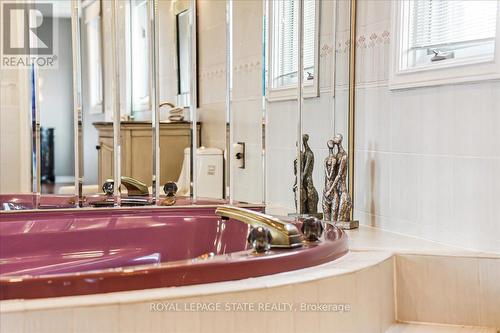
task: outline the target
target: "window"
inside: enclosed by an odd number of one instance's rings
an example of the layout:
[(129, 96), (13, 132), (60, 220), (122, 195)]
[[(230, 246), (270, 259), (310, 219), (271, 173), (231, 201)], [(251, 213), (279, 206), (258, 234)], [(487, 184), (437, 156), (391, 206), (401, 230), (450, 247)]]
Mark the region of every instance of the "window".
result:
[(177, 47), (177, 57), (178, 79), (178, 89), (179, 101), (183, 101), (182, 105), (187, 106), (189, 105), (190, 81), (190, 68), (189, 64), (190, 60), (189, 46), (190, 38), (189, 9), (186, 9), (176, 15)]
[(102, 66), (101, 31), (101, 5), (100, 1), (94, 1), (90, 2), (86, 2), (85, 13), (85, 20), (84, 20), (86, 32), (85, 37), (86, 46), (88, 85), (90, 107), (89, 110), (90, 113), (103, 113), (103, 107)]
[(147, 3), (145, 0), (130, 0), (130, 34), (131, 43), (130, 47), (131, 53), (131, 81), (132, 113), (143, 111), (150, 111), (149, 90), (149, 45)]
[(493, 58), (495, 41), (497, 2), (489, 0), (483, 1), (455, 1), (417, 0), (410, 4), (409, 11), (409, 60), (407, 66), (412, 67), (423, 65), (433, 62), (472, 57), (485, 57), (489, 59)]
[[(425, 85), (476, 80), (498, 74), (498, 41), (498, 27), (497, 20), (499, 9), (498, 0), (405, 0), (395, 2), (394, 30), (395, 34), (391, 78), (396, 87), (404, 87), (415, 85)], [(430, 74), (433, 70), (440, 72), (436, 75)]]
[[(298, 80), (297, 72), (298, 68), (298, 59), (297, 55), (298, 45), (297, 27), (298, 21), (298, 2), (294, 0), (286, 0), (282, 1), (270, 1), (270, 15), (271, 19), (270, 24), (270, 44), (271, 67), (269, 73), (270, 90), (269, 95), (270, 99), (290, 99), (296, 97), (296, 88)], [(318, 48), (319, 24), (319, 2), (315, 0), (305, 0), (303, 7), (304, 11), (303, 22), (303, 63), (304, 67), (302, 72), (304, 83), (304, 97), (310, 97), (317, 96)]]

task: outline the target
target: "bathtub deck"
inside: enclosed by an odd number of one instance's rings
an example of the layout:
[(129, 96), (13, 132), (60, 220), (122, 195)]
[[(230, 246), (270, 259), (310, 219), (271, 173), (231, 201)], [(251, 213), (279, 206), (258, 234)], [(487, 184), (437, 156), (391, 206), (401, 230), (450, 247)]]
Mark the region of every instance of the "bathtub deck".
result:
[(497, 330), (493, 328), (478, 327), (468, 326), (444, 325), (422, 324), (413, 323), (409, 324), (405, 323), (399, 323), (391, 326), (385, 333), (497, 333)]
[[(56, 319), (61, 329), (46, 330), (52, 332), (81, 332), (85, 328), (107, 328), (115, 332), (163, 332), (166, 324), (173, 332), (251, 332), (256, 322), (260, 323), (263, 332), (314, 332), (405, 333), (440, 333), (457, 332), (492, 333), (500, 329), (500, 286), (497, 281), (500, 274), (500, 255), (471, 251), (367, 227), (350, 232), (352, 252), (332, 262), (300, 270), (241, 280), (172, 288), (163, 288), (126, 292), (22, 301), (18, 300), (0, 302), (1, 326), (0, 331), (29, 333), (29, 328), (18, 326), (23, 322), (29, 322), (37, 327), (51, 328)], [(346, 313), (297, 312), (270, 313), (249, 312), (212, 312), (152, 313), (150, 307), (154, 302), (240, 302), (349, 303), (353, 310)]]

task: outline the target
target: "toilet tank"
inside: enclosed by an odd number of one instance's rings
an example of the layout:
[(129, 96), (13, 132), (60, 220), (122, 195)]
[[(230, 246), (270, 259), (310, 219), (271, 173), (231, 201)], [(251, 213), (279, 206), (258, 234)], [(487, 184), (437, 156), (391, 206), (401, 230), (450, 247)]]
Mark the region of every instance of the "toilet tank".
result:
[[(222, 199), (223, 197), (223, 150), (216, 148), (210, 148), (200, 147), (197, 151), (197, 196), (202, 197)], [(184, 158), (183, 169), (179, 182), (189, 184), (190, 164), (190, 148), (185, 148), (184, 153)], [(189, 189), (186, 188), (187, 192), (186, 195), (189, 195)]]

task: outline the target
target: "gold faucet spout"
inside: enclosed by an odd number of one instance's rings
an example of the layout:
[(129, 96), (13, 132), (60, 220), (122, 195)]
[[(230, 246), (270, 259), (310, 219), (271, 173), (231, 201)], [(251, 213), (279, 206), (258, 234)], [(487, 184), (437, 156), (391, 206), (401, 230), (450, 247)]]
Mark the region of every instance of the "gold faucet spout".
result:
[(149, 190), (147, 185), (134, 178), (123, 176), (121, 176), (121, 183), (127, 190), (129, 196), (148, 196), (149, 194)]
[(302, 245), (302, 235), (296, 226), (291, 223), (285, 222), (269, 215), (242, 208), (226, 205), (220, 206), (216, 209), (216, 215), (226, 219), (234, 219), (253, 226), (262, 226), (268, 228), (272, 236), (271, 247), (288, 248), (298, 247)]
[(176, 105), (170, 102), (164, 102), (160, 103), (158, 107), (161, 108), (164, 106), (170, 106), (172, 108), (176, 108)]

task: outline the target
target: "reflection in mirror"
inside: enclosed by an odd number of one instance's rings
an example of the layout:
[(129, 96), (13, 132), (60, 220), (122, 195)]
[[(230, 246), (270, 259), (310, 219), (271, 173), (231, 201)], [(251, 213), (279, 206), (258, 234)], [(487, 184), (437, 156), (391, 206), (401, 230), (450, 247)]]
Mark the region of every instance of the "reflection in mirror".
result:
[(74, 183), (75, 167), (74, 162), (75, 158), (73, 124), (73, 93), (72, 34), (70, 2), (62, 2), (52, 21), (54, 25), (54, 37), (58, 39), (55, 44), (59, 46), (57, 52), (57, 69), (40, 67), (37, 68), (38, 98), (38, 105), (40, 117), (40, 172), (41, 194), (60, 194), (73, 196), (75, 192)]
[[(314, 78), (318, 85), (317, 96), (310, 97), (306, 93), (309, 84), (307, 75), (304, 79), (304, 94), (302, 124), (302, 133), (309, 135), (309, 140), (299, 140), (304, 153), (303, 168), (303, 182), (302, 187), (304, 188), (302, 201), (303, 211), (312, 214), (322, 214), (322, 203), (325, 181), (325, 164), (329, 151), (327, 145), (327, 141), (333, 138), (334, 133), (330, 130), (334, 127), (334, 100), (333, 81), (335, 74), (333, 67), (334, 54), (333, 50), (334, 28), (335, 20), (330, 19), (335, 16), (335, 6), (336, 2), (328, 1), (317, 2), (309, 1), (315, 3), (317, 10), (320, 5), (322, 10), (317, 12), (316, 23), (320, 29), (307, 29), (309, 17), (307, 9), (308, 1), (304, 1), (304, 72), (309, 63), (307, 53), (318, 54), (316, 65), (320, 70)], [(308, 43), (309, 40), (316, 40), (318, 43)]]
[[(10, 188), (17, 193), (37, 191), (39, 180), (44, 179), (43, 193), (75, 195), (75, 183), (82, 182), (81, 191), (88, 199), (97, 194), (103, 195), (102, 187), (108, 179), (125, 180), (121, 191), (125, 195), (132, 189), (135, 193), (151, 195), (153, 182), (157, 179), (158, 189), (171, 180), (177, 183), (179, 196), (224, 199), (248, 202), (266, 202), (270, 208), (277, 206), (286, 214), (296, 211), (293, 162), (297, 157), (297, 146), (303, 146), (301, 133), (309, 134), (308, 144), (315, 158), (315, 166), (309, 178), (316, 189), (320, 201), (323, 188), (323, 163), (328, 151), (325, 143), (337, 132), (344, 134), (344, 144), (349, 145), (349, 37), (349, 2), (304, 0), (302, 14), (295, 1), (261, 1), (129, 0), (125, 1), (75, 0), (79, 7), (73, 21), (78, 23), (78, 31), (73, 36), (79, 47), (65, 47), (69, 60), (73, 56), (73, 71), (57, 81), (57, 88), (51, 88), (50, 73), (25, 70), (23, 102), (7, 100), (13, 108), (24, 108), (23, 119), (16, 120), (25, 134), (18, 158), (11, 158), (13, 150), (2, 145), (2, 163), (18, 160), (15, 168), (27, 170), (26, 175), (15, 187), (0, 170), (3, 194)], [(23, 84), (17, 81), (21, 74), (10, 75), (2, 70), (2, 97)], [(44, 140), (31, 140), (30, 123), (35, 130), (40, 125)], [(303, 80), (302, 113), (298, 112), (298, 82)], [(296, 34), (299, 14), (303, 22), (303, 38)], [(57, 96), (53, 90), (60, 94), (57, 107), (51, 107), (53, 96)], [(36, 74), (35, 86), (29, 87), (30, 73)], [(303, 53), (299, 57), (298, 44), (303, 39)], [(62, 92), (71, 85), (76, 82), (74, 91)], [(64, 70), (65, 55), (62, 51), (61, 65)], [(70, 124), (60, 127), (54, 120)], [(334, 53), (334, 39), (340, 45)], [(2, 121), (11, 117), (2, 112)], [(32, 108), (31, 89), (34, 93)]]
[(191, 80), (189, 64), (189, 45), (190, 39), (189, 10), (185, 9), (176, 14), (176, 27), (175, 31), (177, 32), (177, 52), (176, 56), (177, 60), (178, 76), (178, 106), (189, 106), (189, 95)]
[[(190, 26), (186, 25), (189, 11), (189, 1), (161, 1), (157, 3), (155, 21), (157, 25), (156, 37), (152, 37), (150, 10), (152, 2), (132, 0), (116, 2), (115, 10), (116, 16), (117, 56), (114, 60), (108, 47), (105, 48), (104, 73), (113, 77), (112, 66), (115, 59), (117, 64), (120, 108), (120, 164), (122, 177), (128, 177), (149, 187), (148, 193), (152, 194), (154, 156), (153, 141), (157, 132), (159, 136), (159, 189), (168, 181), (179, 182), (179, 195), (190, 195), (190, 151), (185, 149), (191, 146), (191, 127), (188, 110), (191, 86), (189, 60)], [(115, 151), (112, 144), (114, 137), (113, 129), (112, 102), (106, 104), (104, 117), (93, 122), (99, 140), (98, 179), (96, 183), (99, 188), (108, 179), (113, 177)], [(158, 132), (155, 131), (154, 102), (159, 109)], [(155, 59), (153, 55), (153, 45), (152, 38), (156, 38), (160, 56)], [(109, 13), (110, 5), (103, 2), (104, 13)], [(115, 92), (106, 88), (106, 96), (110, 97)], [(153, 61), (157, 61), (158, 71), (153, 71)], [(127, 184), (121, 187), (123, 195), (127, 193)], [(158, 97), (153, 96), (151, 89), (158, 89)], [(198, 139), (202, 126), (198, 124)], [(110, 22), (105, 26), (109, 29)]]
[(199, 101), (197, 109), (197, 119), (201, 128), (198, 143), (201, 147), (197, 150), (196, 155), (196, 174), (194, 178), (196, 182), (196, 196), (200, 198), (213, 198), (220, 199), (228, 196), (227, 179), (230, 170), (224, 165), (227, 160), (227, 138), (229, 122), (226, 100), (227, 84), (227, 49), (226, 1), (197, 1), (196, 20), (198, 49), (198, 91)]
[(82, 106), (81, 110), (82, 124), (82, 134), (80, 148), (81, 163), (83, 167), (80, 172), (83, 184), (81, 193), (86, 196), (101, 193), (101, 179), (113, 178), (113, 160), (112, 156), (113, 146), (113, 137), (111, 131), (105, 136), (99, 136), (94, 123), (103, 122), (111, 118), (110, 102), (112, 98), (104, 98), (109, 95), (110, 89), (109, 85), (104, 85), (104, 78), (111, 77), (108, 66), (110, 54), (109, 48), (104, 48), (108, 43), (103, 43), (103, 35), (109, 32), (109, 22), (106, 26), (103, 21), (110, 19), (109, 7), (104, 7), (107, 2), (98, 0), (80, 2), (81, 9), (79, 21), (80, 27), (80, 46), (81, 68), (79, 68), (81, 76), (81, 88)]
[[(148, 2), (144, 0), (130, 0), (128, 9), (129, 15), (126, 16), (124, 27), (125, 31), (125, 47), (131, 57), (125, 61), (130, 64), (126, 82), (130, 84), (131, 94), (131, 111), (130, 109), (131, 118), (139, 120), (144, 119), (150, 120), (151, 116), (150, 93), (149, 88), (150, 72), (149, 55), (150, 51), (149, 44), (150, 33), (148, 29)], [(145, 111), (149, 115), (146, 117), (140, 115)], [(127, 36), (126, 30), (130, 31), (129, 36)]]
[[(348, 155), (348, 168), (347, 172), (348, 184), (348, 192), (354, 205), (354, 160), (355, 156), (354, 151), (354, 114), (355, 80), (354, 75), (355, 55), (356, 47), (351, 41), (355, 43), (356, 25), (355, 18), (356, 8), (355, 10), (356, 1), (340, 1), (336, 3), (335, 38), (335, 78), (334, 91), (335, 95), (334, 104), (334, 133), (343, 135), (342, 144)], [(350, 210), (350, 219), (353, 220), (353, 215), (354, 209)]]
[(350, 9), (350, 3), (346, 1), (340, 1), (336, 3), (336, 8), (335, 35), (336, 46), (335, 47), (335, 67), (336, 71), (335, 78), (335, 100), (334, 125), (335, 133), (342, 133), (344, 137), (344, 143), (347, 147), (349, 137), (348, 132), (349, 108), (349, 80), (350, 34)]
[[(150, 54), (149, 1), (128, 0), (130, 1), (102, 1), (104, 27), (105, 35), (113, 37), (110, 47), (104, 42), (104, 76), (115, 79), (106, 81), (104, 117), (97, 121), (92, 122), (98, 138), (98, 177), (96, 185), (100, 190), (105, 184), (110, 194), (117, 196), (121, 193), (123, 204), (127, 205), (123, 198), (138, 184), (141, 189), (140, 196), (146, 196), (151, 192), (146, 189), (152, 185), (153, 176), (152, 115), (150, 84), (151, 74)], [(107, 197), (107, 205), (117, 204)], [(122, 182), (121, 186), (113, 185)], [(105, 205), (103, 201), (97, 205)]]
[[(190, 101), (191, 78), (190, 73), (190, 46), (191, 38), (189, 20), (192, 8), (189, 1), (159, 1), (158, 6), (159, 27), (158, 42), (160, 56), (158, 57), (159, 75), (160, 134), (159, 140), (160, 148), (160, 188), (167, 182), (176, 182), (178, 187), (177, 196), (190, 196), (190, 186), (191, 180), (190, 169), (192, 136), (189, 107)], [(200, 136), (201, 124), (197, 128), (199, 141)]]
[[(32, 143), (33, 106), (32, 91), (33, 86), (31, 80), (33, 72), (30, 67), (21, 67), (9, 68), (0, 65), (0, 210), (5, 210), (29, 208), (33, 208), (35, 203), (33, 191), (37, 191), (37, 185), (36, 169), (32, 168), (33, 164)], [(16, 23), (19, 18), (14, 16), (11, 34), (14, 38), (19, 39), (23, 37), (22, 25)]]
[[(296, 90), (298, 82), (297, 69), (299, 59), (297, 50), (298, 44), (297, 25), (299, 16), (299, 7), (295, 1), (271, 1), (269, 8), (269, 50), (270, 54), (269, 81), (269, 100), (288, 100), (296, 98)], [(320, 8), (324, 2), (312, 0), (304, 0), (303, 5), (303, 65), (304, 97), (318, 97), (318, 81), (316, 73), (318, 68), (318, 57), (319, 51), (318, 42), (320, 34), (319, 27), (320, 19)]]
[[(298, 25), (301, 6), (296, 6), (297, 2), (290, 0), (267, 2), (265, 31), (266, 53), (266, 87), (265, 91), (266, 109), (266, 211), (282, 215), (308, 212), (321, 214), (323, 210), (322, 203), (323, 191), (325, 187), (325, 165), (329, 150), (326, 143), (338, 132), (344, 133), (344, 138), (348, 137), (347, 119), (349, 108), (349, 67), (350, 1), (323, 1), (305, 0), (303, 4), (302, 29)], [(297, 98), (298, 74), (301, 61), (303, 65), (302, 101)], [(302, 62), (299, 56), (299, 30), (303, 31), (303, 45)], [(295, 166), (296, 160), (301, 162)]]
[[(299, 169), (293, 164), (297, 156), (298, 127), (302, 126), (297, 110), (297, 92), (298, 47), (297, 20), (299, 12), (295, 1), (288, 0), (283, 2), (267, 1), (265, 26), (266, 72), (266, 83), (265, 96), (267, 121), (266, 126), (266, 191), (267, 211), (285, 215), (296, 211), (296, 199), (299, 186), (294, 174), (298, 174)], [(311, 97), (317, 95), (313, 90)], [(310, 50), (309, 54), (314, 54), (313, 50)], [(286, 31), (289, 36), (284, 36)]]
[(231, 31), (232, 47), (228, 53), (232, 58), (231, 75), (230, 108), (232, 124), (231, 129), (230, 164), (231, 174), (232, 200), (237, 201), (256, 203), (264, 203), (264, 183), (263, 124), (265, 120), (265, 113), (262, 106), (263, 70), (262, 16), (264, 11), (264, 2), (259, 0), (251, 0), (249, 1), (232, 1), (231, 12)]

